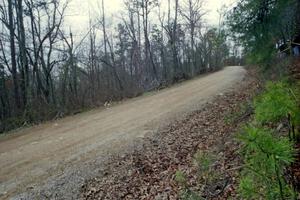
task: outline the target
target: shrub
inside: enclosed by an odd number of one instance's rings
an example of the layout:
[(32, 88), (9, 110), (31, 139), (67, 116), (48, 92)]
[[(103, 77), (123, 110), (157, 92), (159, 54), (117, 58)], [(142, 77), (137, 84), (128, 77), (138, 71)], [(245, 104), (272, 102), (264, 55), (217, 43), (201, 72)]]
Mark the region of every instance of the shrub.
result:
[(258, 199), (260, 198), (273, 200), (274, 199), (292, 199), (294, 196), (294, 192), (284, 179), (284, 171), (285, 167), (290, 165), (293, 161), (294, 155), (293, 143), (286, 138), (275, 137), (270, 129), (255, 127), (252, 125), (246, 127), (244, 133), (239, 136), (239, 138), (244, 144), (242, 151), (244, 156), (244, 161), (245, 165), (243, 169), (239, 187), (239, 194), (246, 199)]
[(290, 115), (293, 121), (295, 122), (299, 115), (299, 111), (296, 99), (293, 97), (291, 89), (287, 83), (282, 82), (274, 83), (270, 82), (267, 83), (266, 92), (259, 97), (254, 103), (255, 107), (255, 119), (259, 122), (263, 123), (270, 122), (277, 122), (282, 119), (287, 117)]

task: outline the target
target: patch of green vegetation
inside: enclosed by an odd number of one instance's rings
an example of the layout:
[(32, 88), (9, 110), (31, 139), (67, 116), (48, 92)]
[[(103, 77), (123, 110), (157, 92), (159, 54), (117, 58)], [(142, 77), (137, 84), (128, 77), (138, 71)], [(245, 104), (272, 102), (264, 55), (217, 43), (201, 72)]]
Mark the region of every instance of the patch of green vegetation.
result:
[(244, 158), (244, 166), (241, 174), (241, 178), (239, 186), (239, 195), (244, 199), (267, 199), (271, 200), (276, 199), (296, 199), (296, 193), (286, 180), (284, 174), (286, 167), (290, 166), (293, 161), (295, 156), (294, 141), (290, 138), (278, 135), (276, 131), (267, 126), (268, 123), (278, 123), (284, 120), (288, 120), (289, 122), (288, 128), (292, 129), (295, 125), (299, 125), (299, 109), (297, 99), (298, 91), (285, 81), (281, 81), (279, 82), (271, 82), (267, 83), (265, 92), (258, 97), (254, 103), (255, 115), (255, 119), (253, 123), (246, 126), (238, 138), (244, 144), (241, 152)]
[(175, 176), (175, 180), (182, 188), (182, 189), (179, 195), (180, 197), (180, 199), (187, 200), (201, 200), (204, 199), (197, 195), (198, 194), (189, 189), (188, 184), (187, 178), (183, 171), (177, 170)]
[(185, 175), (184, 172), (183, 172), (179, 170), (177, 171), (176, 172), (175, 177), (175, 181), (181, 186), (184, 188), (188, 187), (187, 186), (187, 180)]
[(239, 138), (244, 144), (242, 151), (243, 153), (245, 166), (242, 172), (242, 177), (240, 181), (239, 192), (244, 199), (258, 199), (260, 198), (273, 200), (274, 199), (292, 199), (296, 196), (290, 185), (288, 185), (284, 178), (284, 173), (285, 167), (290, 165), (293, 162), (295, 153), (292, 142), (288, 138), (276, 137), (272, 130), (260, 127), (256, 127), (250, 124), (239, 137)]
[(214, 182), (217, 178), (217, 173), (212, 169), (213, 165), (216, 160), (216, 158), (213, 154), (208, 152), (198, 151), (194, 156), (194, 162), (197, 168), (198, 172), (198, 178), (200, 182), (204, 183), (204, 185), (208, 185)]
[(290, 115), (294, 124), (296, 119), (298, 119), (299, 115), (299, 110), (297, 104), (296, 98), (294, 97), (294, 93), (292, 88), (287, 83), (283, 82), (276, 82), (278, 83), (269, 82), (267, 84), (266, 91), (260, 96), (256, 99), (254, 104), (255, 106), (255, 119), (259, 122), (263, 123), (270, 122), (277, 122)]
[[(201, 185), (202, 191), (207, 186), (215, 183), (218, 178), (218, 177), (217, 173), (213, 170), (213, 165), (216, 159), (216, 157), (212, 154), (208, 152), (198, 151), (194, 156), (194, 163), (197, 168), (198, 174), (197, 172), (197, 176), (198, 182), (202, 184)], [(180, 199), (187, 200), (200, 200), (205, 199), (200, 195), (201, 191), (196, 192), (190, 189), (188, 185), (188, 180), (185, 174), (181, 171), (177, 171), (175, 175), (175, 181), (182, 187), (182, 191), (180, 193)]]

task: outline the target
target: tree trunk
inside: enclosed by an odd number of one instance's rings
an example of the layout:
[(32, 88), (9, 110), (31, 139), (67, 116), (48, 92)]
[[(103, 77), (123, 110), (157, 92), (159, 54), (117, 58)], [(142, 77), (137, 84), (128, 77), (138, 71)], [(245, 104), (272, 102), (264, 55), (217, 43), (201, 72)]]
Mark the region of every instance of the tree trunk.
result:
[(23, 0), (18, 0), (17, 3), (17, 11), (18, 31), (19, 41), (20, 61), (21, 67), (20, 65), (21, 71), (20, 69), (22, 77), (21, 84), (22, 95), (23, 105), (25, 107), (27, 103), (27, 96), (29, 84), (28, 78), (29, 80), (29, 75), (28, 62), (26, 54), (26, 40), (24, 24), (23, 19)]
[(9, 23), (10, 41), (11, 65), (13, 82), (14, 86), (14, 95), (15, 105), (19, 108), (21, 107), (20, 100), (18, 83), (17, 66), (16, 59), (16, 55), (14, 35), (14, 26), (13, 9), (12, 0), (8, 0), (8, 7)]
[[(149, 6), (148, 1), (143, 0), (142, 16), (143, 20), (144, 35), (145, 45), (145, 60), (148, 72), (149, 72), (152, 77), (153, 75), (156, 80), (158, 79), (158, 76), (155, 64), (153, 58), (152, 52), (151, 51), (151, 47), (148, 34), (148, 24)], [(152, 72), (152, 73), (150, 72), (151, 70)]]

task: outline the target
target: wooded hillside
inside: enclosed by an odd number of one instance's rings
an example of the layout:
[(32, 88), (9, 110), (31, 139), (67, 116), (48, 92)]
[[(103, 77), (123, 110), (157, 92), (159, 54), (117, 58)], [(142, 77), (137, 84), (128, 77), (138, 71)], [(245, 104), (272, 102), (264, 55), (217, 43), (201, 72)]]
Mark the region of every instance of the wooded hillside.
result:
[(1, 132), (26, 124), (60, 117), (70, 113), (75, 113), (84, 108), (102, 105), (107, 102), (135, 96), (147, 91), (177, 82), (182, 79), (188, 79), (202, 73), (216, 70), (223, 66), (229, 55), (229, 45), (225, 29), (222, 25), (224, 13), (220, 12), (220, 27), (216, 28), (208, 26), (204, 23), (203, 17), (206, 13), (203, 7), (204, 0), (170, 0), (163, 2), (167, 9), (162, 9), (161, 2), (157, 0), (124, 0), (124, 14), (120, 15), (114, 24), (108, 24), (110, 20), (106, 13), (104, 0), (100, 1), (99, 15), (95, 18), (90, 17), (89, 29), (84, 37), (80, 37), (65, 25), (65, 16), (68, 9), (68, 1), (54, 0), (37, 1), (31, 0), (1, 0), (0, 7), (1, 28), (0, 33), (0, 131)]

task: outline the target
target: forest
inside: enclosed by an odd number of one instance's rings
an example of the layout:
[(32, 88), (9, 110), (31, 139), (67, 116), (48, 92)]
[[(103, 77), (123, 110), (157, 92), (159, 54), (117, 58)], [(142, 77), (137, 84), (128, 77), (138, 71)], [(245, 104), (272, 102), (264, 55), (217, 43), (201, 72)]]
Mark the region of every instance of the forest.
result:
[[(226, 0), (214, 13), (216, 21), (208, 21), (208, 0), (119, 0), (122, 11), (112, 14), (107, 0), (95, 0), (89, 11), (84, 6), (71, 8), (72, 0), (0, 0), (0, 194), (0, 199), (151, 199), (213, 200), (238, 199), (295, 200), (300, 197), (300, 0)], [(88, 15), (84, 30), (78, 16), (72, 22), (76, 29), (70, 25), (70, 15), (78, 15), (78, 10), (84, 10)]]
[(227, 30), (224, 24), (224, 11), (219, 12), (219, 27), (208, 26), (203, 18), (207, 12), (204, 8), (204, 0), (169, 1), (162, 3), (157, 0), (124, 0), (123, 6), (125, 11), (112, 26), (108, 24), (111, 18), (106, 13), (104, 0), (99, 1), (99, 14), (95, 17), (90, 17), (89, 28), (84, 36), (79, 38), (64, 24), (69, 1), (55, 0), (0, 0), (0, 16), (1, 20), (0, 41), (0, 133), (25, 125), (62, 117), (69, 114), (75, 114), (89, 108), (101, 106), (107, 102), (116, 101), (137, 96), (147, 91), (166, 87), (171, 84), (208, 72), (214, 71), (219, 69), (229, 62), (236, 62), (229, 56), (234, 57), (237, 52), (230, 52), (232, 44), (228, 38)]

